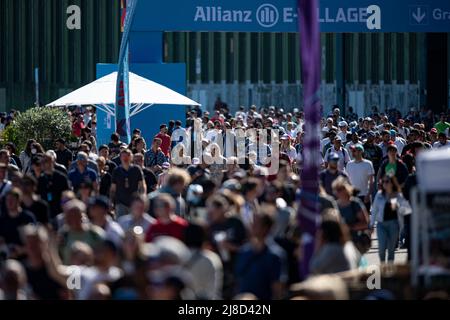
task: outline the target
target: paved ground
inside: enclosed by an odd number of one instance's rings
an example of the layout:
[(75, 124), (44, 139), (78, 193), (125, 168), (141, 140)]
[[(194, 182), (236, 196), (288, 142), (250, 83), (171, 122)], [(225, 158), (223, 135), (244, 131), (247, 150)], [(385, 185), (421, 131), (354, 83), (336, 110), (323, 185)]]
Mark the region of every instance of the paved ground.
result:
[[(366, 253), (366, 257), (369, 265), (375, 264), (379, 264), (380, 263), (378, 253), (378, 240), (376, 234), (376, 230), (375, 230), (372, 235), (372, 246), (368, 253)], [(407, 253), (406, 249), (397, 249), (395, 253), (395, 258), (394, 263), (398, 263), (401, 264), (406, 263), (407, 259)]]

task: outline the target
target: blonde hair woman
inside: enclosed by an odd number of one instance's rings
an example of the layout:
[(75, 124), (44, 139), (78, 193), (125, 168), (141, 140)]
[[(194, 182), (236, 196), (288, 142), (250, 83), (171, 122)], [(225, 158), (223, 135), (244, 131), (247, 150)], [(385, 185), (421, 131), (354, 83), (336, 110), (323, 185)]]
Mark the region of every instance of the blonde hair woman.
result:
[(333, 193), (335, 194), (339, 210), (342, 217), (344, 221), (348, 226), (352, 235), (352, 237), (359, 231), (367, 230), (369, 221), (368, 213), (364, 205), (359, 198), (353, 196), (354, 189), (345, 177), (339, 177), (333, 182), (332, 187)]

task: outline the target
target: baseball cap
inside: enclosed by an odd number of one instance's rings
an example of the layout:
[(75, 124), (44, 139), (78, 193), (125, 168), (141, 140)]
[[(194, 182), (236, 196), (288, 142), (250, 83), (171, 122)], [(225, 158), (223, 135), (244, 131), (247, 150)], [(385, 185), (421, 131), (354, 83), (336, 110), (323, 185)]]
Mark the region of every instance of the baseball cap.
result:
[(345, 121), (340, 121), (338, 125), (340, 127), (347, 127), (348, 125), (349, 124)]
[(60, 142), (58, 143), (65, 144), (66, 143), (65, 139), (61, 138), (59, 138), (54, 141), (56, 142)]
[(288, 134), (285, 134), (281, 136), (280, 140), (289, 140), (290, 138)]
[(342, 138), (338, 135), (337, 134), (334, 140), (337, 141), (342, 141)]
[(369, 131), (367, 135), (370, 137), (375, 137), (376, 135), (377, 134), (373, 131)]
[(241, 185), (238, 180), (234, 179), (230, 179), (230, 180), (225, 181), (222, 185), (221, 189), (226, 189), (235, 192), (239, 192), (241, 189)]
[(358, 151), (364, 152), (364, 147), (360, 144), (359, 143), (354, 145), (350, 148), (354, 150), (360, 150)]
[(390, 135), (392, 136), (394, 136), (398, 133), (394, 130), (390, 130)]
[(369, 117), (367, 117), (363, 119), (365, 120), (363, 121), (367, 121), (371, 122), (372, 120), (373, 119)]
[(337, 153), (333, 152), (331, 152), (328, 157), (328, 161), (338, 161), (339, 159), (339, 155)]

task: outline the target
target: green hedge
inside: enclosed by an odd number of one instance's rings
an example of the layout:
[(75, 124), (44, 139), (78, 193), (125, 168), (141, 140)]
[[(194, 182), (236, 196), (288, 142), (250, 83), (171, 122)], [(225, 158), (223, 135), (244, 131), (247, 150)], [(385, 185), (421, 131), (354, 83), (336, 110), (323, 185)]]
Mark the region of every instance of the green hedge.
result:
[(50, 149), (54, 149), (54, 141), (58, 138), (63, 138), (67, 140), (71, 138), (71, 122), (67, 113), (63, 110), (58, 108), (42, 107), (35, 107), (17, 115), (13, 123), (6, 128), (2, 134), (2, 139), (4, 143), (8, 142), (12, 142), (16, 144), (18, 153), (23, 150), (28, 139), (34, 139), (40, 143), (46, 150)]

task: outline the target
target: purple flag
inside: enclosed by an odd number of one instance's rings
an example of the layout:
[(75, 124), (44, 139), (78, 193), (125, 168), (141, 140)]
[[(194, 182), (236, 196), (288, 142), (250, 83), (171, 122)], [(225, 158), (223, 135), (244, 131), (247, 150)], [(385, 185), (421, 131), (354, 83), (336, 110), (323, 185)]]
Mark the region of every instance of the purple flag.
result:
[(302, 231), (302, 257), (300, 263), (300, 276), (302, 279), (306, 278), (309, 272), (309, 263), (314, 250), (315, 240), (315, 236), (319, 214), (318, 197), (319, 188), (320, 140), (320, 103), (318, 93), (320, 87), (321, 65), (320, 34), (317, 13), (318, 4), (317, 0), (298, 0), (299, 33), (300, 37), (303, 86), (303, 99), (305, 119), (305, 128), (303, 160), (303, 169), (301, 175), (302, 186), (298, 216), (300, 227)]

